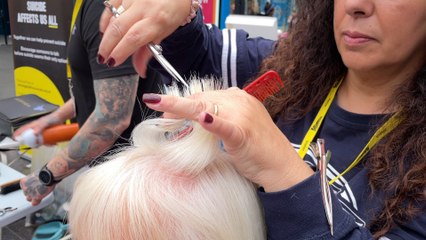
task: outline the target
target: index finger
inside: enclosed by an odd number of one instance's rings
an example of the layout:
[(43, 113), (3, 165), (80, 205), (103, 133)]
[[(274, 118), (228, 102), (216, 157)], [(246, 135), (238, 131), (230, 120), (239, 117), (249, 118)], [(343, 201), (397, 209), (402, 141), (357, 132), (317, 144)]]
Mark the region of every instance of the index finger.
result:
[[(108, 8), (105, 8), (100, 21), (100, 30), (102, 37), (98, 52), (105, 60), (114, 59), (114, 66), (122, 63), (132, 54), (138, 49), (151, 41), (153, 37), (152, 30), (148, 26), (147, 20), (143, 18), (143, 13), (138, 8), (129, 6), (127, 8), (123, 6), (126, 10), (118, 17), (113, 16), (111, 12)], [(144, 29), (143, 32), (138, 29)]]
[(203, 101), (199, 99), (195, 100), (190, 98), (171, 96), (172, 95), (147, 94), (143, 94), (143, 102), (150, 108), (157, 111), (165, 112), (165, 117), (170, 118), (183, 118), (192, 120), (197, 121), (199, 114), (203, 112), (211, 112), (214, 108), (213, 104)]

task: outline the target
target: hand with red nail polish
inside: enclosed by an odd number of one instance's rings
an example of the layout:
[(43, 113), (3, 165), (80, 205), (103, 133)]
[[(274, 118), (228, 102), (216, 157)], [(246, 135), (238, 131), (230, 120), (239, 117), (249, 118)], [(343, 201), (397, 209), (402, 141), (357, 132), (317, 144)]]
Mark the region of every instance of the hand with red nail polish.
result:
[(109, 9), (105, 8), (100, 21), (100, 30), (103, 34), (98, 53), (107, 59), (110, 58), (115, 59), (115, 65), (120, 65), (130, 56), (135, 53), (134, 59), (136, 68), (139, 74), (144, 76), (146, 71), (146, 65), (151, 55), (145, 47), (149, 42), (158, 43), (175, 31), (188, 16), (191, 12), (191, 0), (122, 0), (118, 1), (110, 1), (116, 8), (121, 5), (126, 10), (118, 17), (114, 17)]
[(252, 181), (262, 186), (269, 191), (275, 191), (287, 188), (313, 174), (312, 170), (302, 161), (288, 140), (273, 121), (262, 103), (244, 91), (236, 88), (226, 90), (197, 93), (186, 98), (166, 95), (145, 94), (143, 100), (152, 109), (163, 112), (165, 118), (185, 118), (197, 121), (207, 130), (218, 136), (223, 142), (225, 151), (232, 155), (233, 163), (239, 172)]

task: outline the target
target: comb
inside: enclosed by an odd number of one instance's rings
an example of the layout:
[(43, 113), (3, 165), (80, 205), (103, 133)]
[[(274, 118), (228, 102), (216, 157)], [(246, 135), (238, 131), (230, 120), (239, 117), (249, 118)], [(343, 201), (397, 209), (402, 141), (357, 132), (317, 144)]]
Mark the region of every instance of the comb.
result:
[(263, 102), (269, 97), (275, 94), (281, 89), (285, 86), (284, 85), (280, 77), (276, 71), (270, 70), (265, 73), (245, 87), (242, 89), (244, 90), (248, 93), (256, 98), (260, 101)]
[(9, 193), (20, 189), (20, 179), (18, 179), (0, 185), (0, 194), (3, 195), (7, 194)]

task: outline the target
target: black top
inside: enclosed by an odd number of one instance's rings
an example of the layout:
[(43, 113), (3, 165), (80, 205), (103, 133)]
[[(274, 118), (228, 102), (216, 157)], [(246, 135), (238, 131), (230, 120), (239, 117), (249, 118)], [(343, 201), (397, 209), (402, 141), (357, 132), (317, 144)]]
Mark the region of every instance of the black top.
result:
[[(102, 12), (105, 8), (102, 0), (84, 0), (72, 30), (68, 53), (72, 75), (72, 92), (75, 99), (77, 121), (81, 127), (93, 111), (95, 107), (96, 101), (94, 91), (94, 82), (98, 79), (102, 79), (125, 75), (136, 74), (131, 62), (131, 58), (127, 59), (124, 63), (116, 67), (110, 68), (103, 64), (97, 64), (97, 57), (98, 49), (101, 39), (99, 28), (99, 22)], [(147, 79), (139, 78), (138, 90), (131, 122), (129, 126), (123, 133), (117, 142), (127, 144), (132, 130), (137, 124), (141, 122), (143, 116), (150, 116), (153, 112), (146, 107), (141, 101), (142, 93), (157, 93), (161, 84), (161, 79), (158, 73), (148, 69), (147, 75)]]

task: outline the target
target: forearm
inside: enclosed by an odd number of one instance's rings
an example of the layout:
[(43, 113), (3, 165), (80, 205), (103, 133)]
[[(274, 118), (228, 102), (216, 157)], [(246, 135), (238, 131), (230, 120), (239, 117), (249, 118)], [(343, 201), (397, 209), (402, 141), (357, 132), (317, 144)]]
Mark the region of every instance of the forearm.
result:
[(55, 111), (43, 117), (44, 118), (46, 119), (49, 124), (49, 125), (53, 125), (60, 124), (71, 118), (75, 117), (75, 113), (74, 100), (75, 99), (71, 98), (63, 105)]
[(91, 162), (92, 160), (101, 155), (112, 146), (122, 132), (120, 129), (115, 130), (111, 125), (106, 122), (103, 124), (96, 124), (96, 119), (91, 116), (69, 143), (66, 148), (49, 161), (48, 165), (47, 165), (57, 179), (61, 179), (73, 173), (85, 165)]
[(96, 106), (94, 110), (75, 136), (71, 140), (66, 149), (52, 159), (47, 166), (52, 172), (56, 179), (61, 179), (73, 173), (99, 156), (111, 147), (129, 125), (130, 120), (135, 101), (138, 79), (138, 75), (129, 75), (109, 79), (95, 80)]

